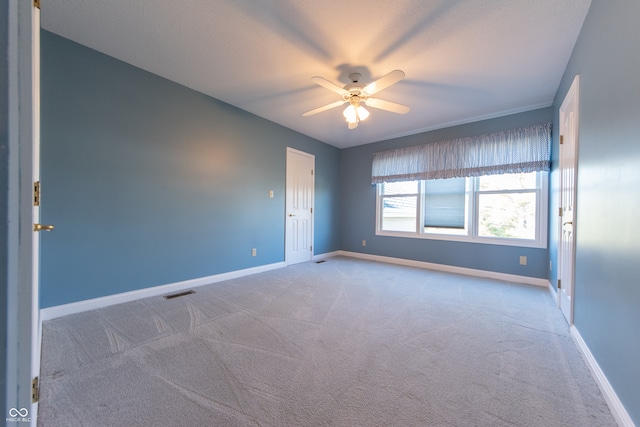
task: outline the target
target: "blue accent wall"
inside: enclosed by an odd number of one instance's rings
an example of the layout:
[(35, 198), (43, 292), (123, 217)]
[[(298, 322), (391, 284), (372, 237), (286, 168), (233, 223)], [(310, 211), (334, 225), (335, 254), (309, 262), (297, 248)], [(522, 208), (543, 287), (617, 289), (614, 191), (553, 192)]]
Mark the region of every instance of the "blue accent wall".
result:
[[(339, 250), (339, 150), (318, 141), (43, 30), (42, 35), (42, 140), (41, 144), (42, 222), (55, 225), (56, 230), (41, 237), (41, 308), (284, 261), (285, 162), (287, 145), (316, 156), (315, 254)], [(257, 248), (257, 257), (250, 256), (253, 247)]]
[[(414, 260), (446, 265), (540, 278), (548, 278), (548, 249), (529, 248), (425, 239), (382, 236), (375, 236), (376, 189), (371, 184), (371, 169), (373, 153), (390, 149), (417, 145), (523, 127), (551, 122), (553, 117), (551, 107), (513, 115), (461, 125), (391, 140), (344, 149), (341, 157), (342, 204), (343, 232), (341, 245), (343, 250), (362, 253)], [(528, 265), (522, 267), (519, 263), (521, 254), (528, 257)], [(367, 247), (361, 245), (362, 240), (366, 240)]]
[[(636, 425), (640, 425), (640, 265), (640, 189), (640, 25), (640, 2), (633, 0), (604, 1), (593, 0), (554, 102), (555, 123), (559, 120), (559, 108), (576, 74), (580, 75), (580, 96), (576, 234), (576, 251), (574, 313), (574, 323)], [(557, 236), (552, 243), (552, 256), (557, 256)], [(558, 205), (557, 184), (553, 185), (556, 210)], [(554, 159), (558, 156), (558, 146), (554, 144)], [(557, 163), (552, 178), (557, 183)]]

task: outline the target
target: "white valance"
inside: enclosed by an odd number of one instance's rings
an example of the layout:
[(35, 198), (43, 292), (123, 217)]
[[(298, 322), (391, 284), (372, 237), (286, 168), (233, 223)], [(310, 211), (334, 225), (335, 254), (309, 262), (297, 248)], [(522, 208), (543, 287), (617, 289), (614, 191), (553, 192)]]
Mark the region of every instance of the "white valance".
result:
[(551, 123), (524, 128), (502, 131), (475, 137), (462, 138), (374, 153), (372, 169), (372, 184), (400, 181), (477, 176), (496, 174), (542, 171), (549, 171), (550, 163)]

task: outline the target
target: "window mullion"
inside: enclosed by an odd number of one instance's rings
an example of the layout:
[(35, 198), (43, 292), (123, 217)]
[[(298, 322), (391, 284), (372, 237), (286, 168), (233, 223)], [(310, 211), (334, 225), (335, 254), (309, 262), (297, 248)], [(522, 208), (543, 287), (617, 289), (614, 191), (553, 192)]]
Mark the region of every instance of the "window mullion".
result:
[(477, 199), (479, 191), (479, 179), (476, 177), (470, 177), (471, 183), (470, 187), (471, 191), (471, 194), (469, 198), (470, 203), (469, 212), (470, 217), (469, 220), (469, 228), (470, 226), (469, 235), (473, 239), (477, 238), (478, 220), (479, 216), (478, 207), (479, 204)]
[(420, 180), (418, 184), (418, 191), (417, 214), (417, 218), (416, 225), (417, 233), (421, 235), (424, 233), (424, 225), (423, 227), (424, 219), (424, 196), (425, 198), (424, 190), (425, 186), (424, 184), (424, 180)]

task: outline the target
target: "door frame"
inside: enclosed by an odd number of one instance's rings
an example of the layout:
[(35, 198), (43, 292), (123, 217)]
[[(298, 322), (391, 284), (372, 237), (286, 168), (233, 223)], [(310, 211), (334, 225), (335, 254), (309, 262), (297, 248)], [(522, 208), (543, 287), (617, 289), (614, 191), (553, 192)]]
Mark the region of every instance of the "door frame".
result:
[[(565, 186), (563, 180), (563, 172), (562, 168), (564, 164), (563, 151), (562, 144), (559, 144), (559, 212), (560, 214), (558, 224), (558, 253), (557, 257), (558, 269), (558, 280), (562, 279), (562, 273), (565, 267), (565, 263), (569, 263), (566, 267), (571, 273), (571, 279), (569, 284), (562, 283), (562, 288), (557, 289), (557, 303), (571, 327), (573, 325), (574, 319), (575, 281), (576, 222), (577, 214), (577, 191), (578, 159), (577, 155), (579, 138), (579, 90), (580, 76), (576, 75), (559, 109), (559, 132), (560, 138), (567, 133), (564, 127), (565, 117), (569, 108), (573, 108), (572, 112), (574, 115), (575, 119), (571, 133), (573, 148), (573, 172), (574, 170), (573, 183), (572, 211), (573, 216), (571, 225), (573, 229), (571, 243), (572, 249), (570, 259), (564, 259), (562, 255), (562, 245), (564, 221), (562, 216), (563, 208), (563, 194)], [(568, 310), (563, 310), (563, 296), (567, 287), (570, 288), (568, 306)]]
[[(6, 394), (5, 406), (8, 412), (12, 407), (19, 411), (21, 418), (26, 418), (31, 425), (37, 425), (37, 403), (32, 403), (32, 379), (39, 375), (40, 347), (39, 301), (38, 300), (39, 286), (36, 273), (39, 269), (37, 240), (34, 237), (33, 178), (39, 162), (39, 12), (32, 1), (8, 0), (8, 78), (9, 78), (8, 116), (7, 352), (6, 366)], [(27, 417), (22, 417), (22, 411), (28, 409)]]
[[(288, 166), (290, 159), (289, 155), (294, 154), (308, 157), (313, 160), (312, 193), (312, 209), (315, 208), (315, 155), (299, 150), (290, 147), (286, 147), (285, 184), (285, 264), (289, 266), (288, 230), (288, 222), (287, 211), (288, 205), (287, 194), (289, 193), (290, 177), (288, 173)], [(315, 216), (312, 210), (310, 217), (309, 241), (313, 249), (309, 251), (309, 261), (313, 260), (315, 248), (314, 233), (314, 220)]]

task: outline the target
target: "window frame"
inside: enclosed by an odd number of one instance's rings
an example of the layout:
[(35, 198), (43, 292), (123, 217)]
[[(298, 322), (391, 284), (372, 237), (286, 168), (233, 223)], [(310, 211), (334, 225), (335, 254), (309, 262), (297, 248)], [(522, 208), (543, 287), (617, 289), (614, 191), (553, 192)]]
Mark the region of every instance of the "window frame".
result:
[[(382, 229), (382, 210), (384, 199), (392, 197), (415, 196), (415, 193), (405, 194), (383, 195), (382, 190), (384, 183), (376, 184), (376, 227), (375, 234), (381, 236), (401, 237), (474, 243), (535, 248), (547, 248), (548, 222), (548, 172), (538, 171), (536, 175), (536, 189), (498, 190), (480, 190), (480, 177), (467, 177), (470, 182), (467, 186), (467, 202), (465, 217), (469, 231), (465, 235), (455, 234), (426, 232), (423, 225), (424, 207), (424, 180), (418, 180), (418, 186), (415, 231), (388, 231)], [(483, 236), (478, 235), (479, 200), (480, 194), (503, 194), (505, 193), (536, 193), (536, 234), (535, 239), (506, 238)]]
[(423, 197), (422, 182), (419, 180), (414, 180), (405, 182), (411, 182), (418, 181), (417, 192), (415, 193), (399, 193), (386, 195), (382, 194), (382, 189), (385, 183), (378, 184), (376, 189), (377, 199), (376, 197), (377, 202), (376, 215), (380, 217), (380, 222), (377, 221), (376, 229), (386, 233), (402, 233), (403, 235), (406, 233), (413, 233), (408, 231), (386, 230), (382, 230), (382, 212), (384, 208), (384, 201), (387, 199), (401, 198), (412, 197), (416, 197), (416, 209), (417, 213), (414, 226), (417, 231), (420, 220), (420, 214), (422, 211), (422, 203), (420, 199)]

